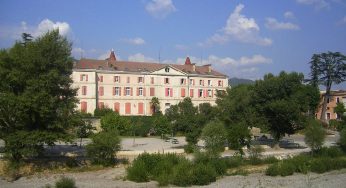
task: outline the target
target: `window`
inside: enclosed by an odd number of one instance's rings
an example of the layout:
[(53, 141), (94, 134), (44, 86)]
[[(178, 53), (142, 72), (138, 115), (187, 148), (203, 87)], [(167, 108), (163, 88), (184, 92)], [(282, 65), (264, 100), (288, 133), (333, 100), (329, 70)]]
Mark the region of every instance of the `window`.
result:
[(98, 79), (99, 82), (103, 82), (103, 76), (99, 76)]
[(164, 82), (165, 84), (169, 84), (169, 78), (164, 78)]
[(150, 96), (155, 96), (155, 88), (150, 88)]
[(330, 118), (330, 113), (325, 114), (327, 115), (327, 120), (330, 120), (331, 116)]
[(180, 85), (185, 85), (185, 79), (183, 77), (180, 81)]
[(131, 103), (125, 103), (125, 114), (131, 114)]
[(130, 83), (130, 77), (127, 77), (127, 83)]
[(200, 80), (199, 83), (200, 86), (203, 86), (204, 84), (204, 80)]
[(198, 97), (203, 97), (203, 89), (199, 89), (198, 91), (200, 91), (198, 93)]
[(166, 88), (166, 90), (165, 94), (167, 94), (165, 96), (169, 97), (168, 96), (172, 97), (173, 95), (173, 89), (171, 88)]
[(330, 102), (330, 98), (328, 96), (327, 101), (328, 104)]
[(88, 75), (84, 74), (81, 74), (80, 77), (80, 81), (88, 81)]
[(119, 83), (120, 81), (120, 76), (114, 76), (114, 82)]
[(336, 99), (337, 104), (338, 103), (340, 103), (340, 100), (338, 96)]
[(165, 103), (165, 107), (166, 109), (170, 108), (171, 104), (170, 106), (170, 103)]
[(117, 102), (115, 103), (114, 104), (114, 111), (119, 113), (120, 111), (120, 104), (121, 103)]
[(126, 87), (125, 90), (125, 96), (130, 96), (131, 94), (131, 88), (130, 87)]
[(138, 77), (138, 83), (144, 83), (144, 77)]
[(181, 97), (185, 97), (185, 88), (181, 88)]
[(192, 79), (190, 79), (190, 85), (194, 85), (194, 80)]
[(143, 88), (141, 87), (139, 88), (138, 89), (138, 96), (143, 96)]
[(120, 90), (121, 92), (120, 87), (113, 87), (113, 95), (118, 96), (122, 95), (120, 93)]
[(81, 112), (85, 112), (86, 114), (87, 110), (87, 102), (83, 102), (85, 101), (81, 102)]
[(151, 77), (151, 84), (154, 84), (154, 77)]
[(99, 96), (103, 96), (104, 94), (104, 88), (105, 87), (101, 86), (99, 88)]
[(166, 67), (165, 70), (165, 72), (169, 72), (170, 71), (169, 67)]
[(144, 104), (140, 102), (139, 104), (138, 102), (138, 114), (144, 114)]
[(222, 87), (223, 84), (221, 79), (220, 81), (219, 79), (218, 84), (218, 86)]
[(208, 97), (212, 97), (212, 90), (210, 89), (208, 89)]
[(190, 89), (190, 97), (192, 98), (194, 95), (194, 90), (192, 89)]
[(212, 86), (212, 81), (210, 80), (208, 80), (208, 86)]
[(87, 95), (87, 86), (82, 86), (82, 95)]

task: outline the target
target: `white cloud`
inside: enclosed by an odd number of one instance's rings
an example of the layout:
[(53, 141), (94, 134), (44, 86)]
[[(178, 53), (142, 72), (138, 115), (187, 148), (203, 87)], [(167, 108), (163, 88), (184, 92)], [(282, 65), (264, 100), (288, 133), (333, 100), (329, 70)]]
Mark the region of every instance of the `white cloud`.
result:
[(207, 41), (198, 45), (205, 46), (215, 44), (213, 43), (222, 44), (226, 43), (230, 40), (235, 40), (244, 43), (250, 43), (264, 46), (268, 46), (272, 44), (272, 40), (268, 38), (262, 37), (259, 34), (260, 29), (254, 18), (249, 18), (241, 14), (242, 9), (244, 8), (244, 4), (239, 4), (230, 15), (227, 20), (226, 24), (222, 30), (206, 40)]
[(48, 31), (55, 29), (59, 29), (59, 33), (62, 35), (67, 35), (70, 31), (70, 27), (68, 23), (66, 22), (54, 22), (48, 19), (45, 19), (41, 21), (36, 28), (34, 28), (33, 36), (39, 36), (43, 34)]
[(180, 44), (176, 44), (178, 45), (175, 45), (175, 49), (183, 51), (189, 50), (189, 47), (185, 45)]
[(76, 48), (73, 48), (71, 52), (72, 54), (72, 56), (76, 57), (74, 58), (84, 57), (85, 53), (85, 50), (79, 47), (74, 47)]
[(156, 62), (156, 60), (154, 58), (148, 57), (144, 55), (141, 53), (135, 53), (137, 54), (130, 55), (128, 58), (129, 61), (145, 62)]
[(325, 8), (327, 9), (330, 8), (330, 3), (325, 0), (296, 0), (297, 3), (308, 5), (314, 6), (316, 10), (322, 9), (326, 9)]
[(288, 22), (280, 22), (275, 19), (276, 18), (267, 18), (266, 20), (266, 24), (265, 24), (267, 28), (274, 30), (298, 30), (300, 29), (298, 25)]
[(287, 11), (284, 13), (284, 17), (287, 18), (291, 19), (295, 18), (295, 17), (294, 13), (290, 11)]
[(145, 40), (139, 37), (134, 38), (124, 39), (122, 40), (125, 41), (127, 43), (134, 45), (144, 45), (146, 43)]
[(176, 11), (176, 9), (172, 1), (173, 0), (150, 0), (152, 1), (148, 2), (145, 8), (148, 13), (154, 17), (158, 19), (163, 19), (171, 13)]

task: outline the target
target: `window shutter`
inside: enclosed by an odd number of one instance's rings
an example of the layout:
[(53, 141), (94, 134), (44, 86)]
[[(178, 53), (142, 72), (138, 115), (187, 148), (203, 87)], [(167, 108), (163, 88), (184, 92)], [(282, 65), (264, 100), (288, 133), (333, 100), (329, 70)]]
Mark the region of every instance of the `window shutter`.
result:
[(185, 88), (181, 88), (181, 97), (185, 97)]
[(118, 76), (118, 82), (121, 83), (121, 78), (122, 77)]
[(139, 88), (137, 88), (137, 96), (139, 96)]
[(168, 96), (168, 88), (165, 88), (165, 96)]
[(155, 89), (154, 88), (150, 88), (150, 96), (154, 96), (155, 94)]
[(133, 88), (131, 86), (130, 91), (130, 95), (133, 96)]
[(83, 75), (80, 75), (80, 81), (83, 81)]
[(126, 96), (126, 88), (125, 86), (123, 92), (124, 90), (124, 96)]
[(143, 88), (143, 96), (146, 96), (146, 88)]
[(88, 75), (86, 75), (86, 81), (88, 81)]
[(113, 95), (115, 95), (115, 87), (113, 87)]
[(120, 105), (117, 101), (115, 104), (114, 102), (114, 111), (118, 112), (119, 114), (120, 109)]
[(193, 91), (195, 90), (191, 89), (190, 90), (190, 97), (193, 97)]
[(173, 88), (171, 88), (170, 98), (171, 97), (173, 96)]
[(121, 88), (119, 86), (119, 96), (121, 96)]

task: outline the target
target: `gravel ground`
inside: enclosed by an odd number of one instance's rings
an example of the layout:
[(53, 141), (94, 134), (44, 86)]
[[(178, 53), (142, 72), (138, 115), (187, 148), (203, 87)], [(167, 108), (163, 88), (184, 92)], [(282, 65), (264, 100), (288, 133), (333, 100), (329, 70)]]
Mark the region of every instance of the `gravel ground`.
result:
[[(272, 177), (259, 173), (251, 174), (247, 176), (226, 176), (209, 185), (201, 187), (213, 188), (214, 187), (222, 188), (235, 187), (290, 187), (294, 188), (307, 187), (320, 187), (337, 188), (346, 187), (346, 169), (338, 171), (334, 171), (322, 174), (310, 173), (306, 175), (300, 174), (284, 177)], [(116, 168), (108, 169), (93, 172), (73, 173), (34, 176), (21, 178), (13, 183), (0, 179), (0, 187), (5, 188), (22, 188), (43, 187), (47, 184), (53, 185), (58, 178), (62, 176), (70, 177), (75, 179), (76, 183), (79, 188), (96, 188), (100, 187), (104, 188), (129, 187), (144, 187), (148, 188), (153, 187), (157, 187), (157, 182), (137, 183), (127, 181), (123, 181), (125, 171), (124, 167), (120, 167)]]

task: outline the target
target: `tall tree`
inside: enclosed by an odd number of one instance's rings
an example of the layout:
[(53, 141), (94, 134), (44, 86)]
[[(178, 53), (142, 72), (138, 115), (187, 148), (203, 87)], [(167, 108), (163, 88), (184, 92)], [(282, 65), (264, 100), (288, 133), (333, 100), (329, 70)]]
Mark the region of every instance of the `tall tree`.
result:
[(53, 145), (56, 140), (66, 140), (70, 137), (69, 130), (73, 117), (75, 104), (77, 100), (75, 97), (76, 91), (70, 87), (72, 83), (71, 75), (73, 65), (71, 56), (71, 45), (66, 38), (59, 35), (58, 29), (47, 33), (24, 45), (21, 41), (15, 43), (12, 48), (5, 50), (1, 50), (0, 55), (0, 136), (5, 142), (5, 150), (11, 160), (18, 161), (27, 156), (34, 156), (39, 154), (43, 149), (43, 144)]
[(323, 121), (327, 121), (325, 116), (327, 105), (327, 101), (330, 96), (330, 92), (333, 84), (338, 84), (346, 80), (346, 56), (338, 52), (326, 52), (328, 53), (315, 54), (312, 56), (312, 60), (310, 63), (311, 71), (310, 75), (311, 77), (310, 81), (312, 85), (316, 85), (320, 84), (326, 87), (326, 92), (324, 95), (323, 100), (321, 117), (319, 118)]

